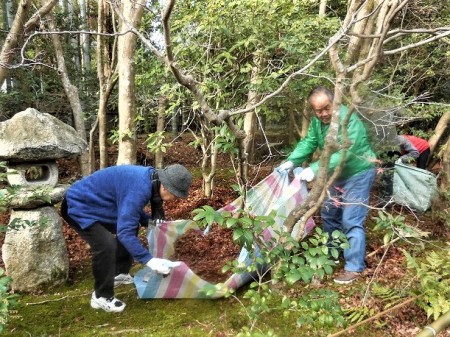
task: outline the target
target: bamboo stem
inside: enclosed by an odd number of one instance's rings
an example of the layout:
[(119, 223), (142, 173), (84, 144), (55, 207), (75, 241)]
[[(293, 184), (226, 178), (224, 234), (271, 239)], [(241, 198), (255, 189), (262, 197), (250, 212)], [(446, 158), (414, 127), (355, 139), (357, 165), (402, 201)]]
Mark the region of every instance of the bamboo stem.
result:
[(438, 318), (438, 319), (429, 325), (424, 327), (424, 328), (420, 333), (415, 336), (418, 337), (436, 337), (438, 333), (450, 326), (450, 310), (449, 310)]

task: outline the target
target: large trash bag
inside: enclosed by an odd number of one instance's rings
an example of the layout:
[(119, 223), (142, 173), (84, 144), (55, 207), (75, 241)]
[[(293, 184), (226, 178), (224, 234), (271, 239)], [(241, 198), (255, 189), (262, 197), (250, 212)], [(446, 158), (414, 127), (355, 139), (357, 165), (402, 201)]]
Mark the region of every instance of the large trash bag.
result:
[[(183, 262), (181, 266), (173, 269), (169, 275), (164, 277), (154, 272), (150, 268), (145, 267), (137, 272), (134, 279), (138, 295), (141, 299), (158, 298), (216, 298), (223, 297), (229, 289), (236, 289), (252, 280), (256, 276), (250, 273), (235, 273), (218, 289), (212, 284), (202, 279), (197, 275)], [(274, 172), (247, 192), (246, 206), (252, 215), (266, 215), (275, 210), (275, 228), (269, 228), (264, 235), (264, 239), (268, 240), (276, 236), (276, 231), (283, 230), (283, 222), (292, 209), (303, 202), (308, 193), (304, 182), (300, 181), (299, 176), (302, 169), (298, 168), (293, 171), (295, 177), (291, 182), (286, 171), (282, 173)], [(193, 220), (179, 220), (164, 222), (149, 230), (148, 235), (149, 250), (154, 257), (169, 258), (174, 254), (174, 244), (177, 238), (190, 229), (199, 229)], [(252, 262), (246, 249), (242, 248), (237, 262), (248, 265)], [(241, 201), (237, 199), (219, 210), (231, 212), (238, 210)], [(315, 225), (311, 218), (306, 222), (305, 235), (311, 232)], [(294, 228), (292, 235), (296, 235), (298, 229)], [(253, 247), (257, 252), (258, 246)]]
[(417, 211), (424, 212), (430, 208), (432, 203), (433, 198), (437, 195), (438, 190), (437, 183), (437, 177), (431, 172), (411, 166), (396, 163), (395, 165), (393, 185), (393, 200), (398, 204), (406, 206)]

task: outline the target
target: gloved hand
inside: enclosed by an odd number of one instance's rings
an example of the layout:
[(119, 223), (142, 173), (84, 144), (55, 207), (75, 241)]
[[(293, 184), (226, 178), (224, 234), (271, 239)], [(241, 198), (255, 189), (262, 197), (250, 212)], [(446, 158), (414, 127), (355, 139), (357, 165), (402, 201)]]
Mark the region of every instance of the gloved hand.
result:
[(165, 259), (157, 258), (152, 258), (146, 263), (146, 267), (147, 266), (156, 272), (163, 275), (168, 275), (171, 271), (172, 269), (181, 265), (181, 262), (177, 261), (176, 262)]
[(310, 182), (314, 179), (315, 175), (313, 170), (309, 167), (307, 168), (306, 168), (301, 172), (299, 178), (302, 180), (306, 180), (304, 181)]
[(146, 227), (153, 228), (160, 225), (160, 224), (164, 222), (164, 220), (156, 219), (157, 220), (150, 219), (147, 226), (144, 227)]
[(283, 163), (274, 169), (276, 170), (274, 171), (281, 172), (287, 170), (288, 170), (294, 167), (294, 163), (291, 161), (287, 161)]
[(395, 164), (403, 164), (402, 158), (401, 157), (399, 158), (395, 161)]

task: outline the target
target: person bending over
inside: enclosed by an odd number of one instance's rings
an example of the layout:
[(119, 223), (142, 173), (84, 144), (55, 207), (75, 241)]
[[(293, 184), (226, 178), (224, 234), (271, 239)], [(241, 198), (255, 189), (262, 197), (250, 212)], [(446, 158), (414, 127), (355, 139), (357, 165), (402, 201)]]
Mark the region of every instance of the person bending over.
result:
[[(187, 198), (192, 179), (190, 172), (183, 165), (175, 164), (162, 169), (133, 165), (120, 165), (102, 169), (74, 183), (67, 191), (61, 205), (61, 215), (66, 221), (90, 246), (92, 258), (92, 266), (94, 278), (94, 291), (91, 297), (90, 306), (95, 309), (102, 309), (109, 312), (122, 312), (126, 304), (114, 297), (114, 287), (123, 284), (130, 284), (134, 281), (129, 272), (134, 259), (161, 274), (167, 274), (181, 263), (153, 257), (140, 241), (138, 237), (139, 225), (147, 226), (149, 221), (162, 219), (164, 215), (162, 202), (181, 198)], [(151, 203), (152, 218), (145, 212), (143, 207)]]

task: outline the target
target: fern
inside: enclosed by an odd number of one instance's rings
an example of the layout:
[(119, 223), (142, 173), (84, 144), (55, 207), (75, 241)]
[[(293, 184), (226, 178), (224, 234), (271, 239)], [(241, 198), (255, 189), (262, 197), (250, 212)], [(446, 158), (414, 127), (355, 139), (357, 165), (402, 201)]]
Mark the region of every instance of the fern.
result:
[(422, 295), (419, 305), (426, 311), (428, 317), (432, 316), (435, 320), (442, 314), (450, 310), (450, 249), (448, 248), (438, 253), (434, 251), (425, 256), (424, 262), (419, 262), (406, 251), (402, 250), (407, 259), (407, 268), (415, 271), (419, 284), (418, 283), (419, 289)]
[(400, 301), (404, 296), (397, 291), (397, 290), (389, 288), (390, 287), (380, 285), (378, 284), (374, 284), (372, 290), (374, 296), (379, 298), (385, 303), (386, 303), (383, 308), (383, 310), (385, 310), (399, 303)]
[(362, 307), (355, 307), (344, 309), (343, 310), (343, 311), (348, 322), (354, 324), (363, 321), (363, 320), (373, 316), (377, 313), (375, 309), (366, 306)]

